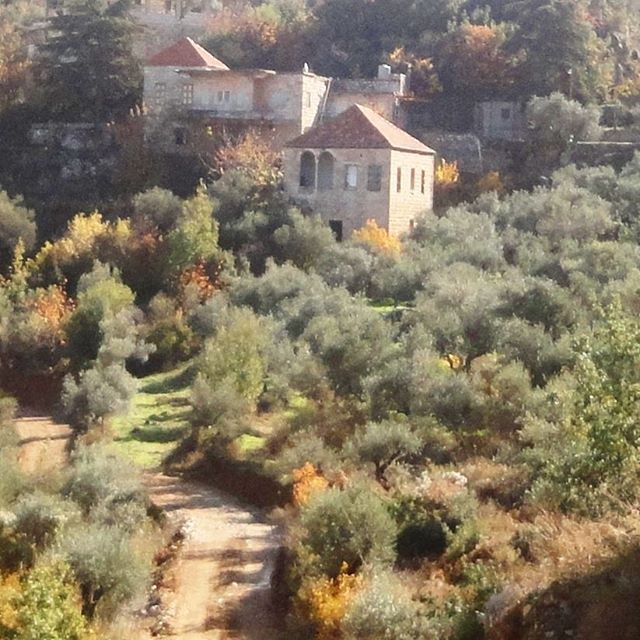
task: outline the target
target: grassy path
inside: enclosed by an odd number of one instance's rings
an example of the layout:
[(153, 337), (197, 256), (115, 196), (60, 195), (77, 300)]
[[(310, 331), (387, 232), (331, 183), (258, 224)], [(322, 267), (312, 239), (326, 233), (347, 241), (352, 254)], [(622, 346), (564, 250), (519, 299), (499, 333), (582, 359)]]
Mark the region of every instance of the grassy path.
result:
[(134, 399), (132, 408), (128, 415), (115, 418), (112, 424), (114, 440), (113, 449), (122, 456), (131, 460), (143, 469), (156, 469), (160, 467), (163, 460), (185, 433), (188, 428), (190, 381), (190, 371), (186, 366), (172, 371), (153, 375), (140, 380), (138, 392)]
[[(266, 523), (261, 513), (241, 504), (225, 493), (209, 486), (166, 475), (158, 471), (163, 460), (188, 430), (190, 371), (184, 367), (171, 372), (158, 374), (142, 379), (129, 415), (114, 420), (112, 449), (145, 470), (145, 484), (153, 501), (165, 510), (170, 518), (185, 523), (189, 533), (168, 583), (173, 587), (161, 594), (169, 613), (170, 637), (188, 640), (224, 640), (234, 638), (249, 640), (275, 640), (278, 636), (269, 601), (269, 578), (277, 550), (278, 538), (273, 527)], [(260, 438), (245, 435), (240, 445), (250, 450)]]

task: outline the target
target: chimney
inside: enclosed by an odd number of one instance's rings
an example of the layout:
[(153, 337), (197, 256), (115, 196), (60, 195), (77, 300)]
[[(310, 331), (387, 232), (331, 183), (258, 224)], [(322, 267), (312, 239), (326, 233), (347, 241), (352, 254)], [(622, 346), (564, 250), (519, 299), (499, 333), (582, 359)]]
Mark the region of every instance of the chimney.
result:
[(378, 79), (389, 79), (391, 76), (391, 69), (390, 65), (386, 64), (382, 64), (378, 66)]

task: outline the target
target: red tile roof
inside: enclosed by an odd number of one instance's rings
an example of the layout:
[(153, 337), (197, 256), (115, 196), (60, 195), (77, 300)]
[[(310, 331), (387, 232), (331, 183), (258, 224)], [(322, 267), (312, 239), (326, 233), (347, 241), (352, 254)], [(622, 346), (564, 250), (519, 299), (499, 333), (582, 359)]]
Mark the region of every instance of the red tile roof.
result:
[(436, 154), (433, 150), (369, 108), (356, 104), (332, 120), (315, 127), (284, 145), (291, 148), (337, 149), (352, 148), (372, 149), (387, 148), (424, 154)]
[(147, 66), (165, 66), (189, 68), (211, 68), (221, 70), (230, 70), (225, 64), (195, 42), (189, 37), (180, 40), (169, 47), (161, 51), (155, 55), (147, 62)]

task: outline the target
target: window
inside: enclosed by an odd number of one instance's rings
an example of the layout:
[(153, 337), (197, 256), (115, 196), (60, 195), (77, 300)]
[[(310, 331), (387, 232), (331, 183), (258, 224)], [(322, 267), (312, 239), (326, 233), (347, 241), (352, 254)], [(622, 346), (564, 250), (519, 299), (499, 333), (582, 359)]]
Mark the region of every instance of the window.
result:
[(415, 228), (415, 221), (414, 219), (410, 219), (409, 222), (409, 229), (412, 233)]
[(367, 173), (367, 190), (369, 191), (376, 192), (381, 190), (382, 174), (382, 167), (379, 165), (369, 165)]
[(402, 171), (401, 167), (398, 167), (397, 169), (396, 186), (397, 192), (400, 192), (402, 187)]
[(187, 106), (193, 104), (194, 87), (192, 83), (182, 85), (182, 104)]
[(306, 151), (301, 154), (300, 161), (300, 167), (299, 186), (308, 189), (312, 189), (315, 187), (316, 175), (316, 162), (314, 154), (308, 151)]
[(421, 174), (421, 193), (425, 195), (426, 183), (426, 171), (422, 169)]
[(305, 92), (304, 97), (304, 103), (307, 108), (310, 108), (311, 106), (311, 93), (309, 92)]
[(410, 174), (410, 189), (412, 192), (415, 191), (415, 185), (416, 173), (415, 168), (412, 168)]
[(501, 111), (501, 116), (503, 120), (510, 120), (511, 118), (511, 109), (509, 108), (502, 108)]
[(358, 183), (358, 168), (356, 165), (348, 164), (345, 167), (345, 189), (357, 189)]
[(334, 235), (336, 241), (341, 242), (343, 238), (343, 222), (340, 220), (329, 220), (329, 226)]
[(320, 154), (318, 162), (318, 190), (323, 191), (332, 190), (334, 185), (334, 156), (329, 152), (326, 151)]
[(155, 83), (155, 100), (157, 104), (162, 105), (165, 103), (166, 97), (166, 83)]
[(175, 144), (179, 146), (185, 146), (188, 142), (188, 133), (186, 129), (180, 128), (176, 128), (174, 131), (174, 136)]
[(228, 90), (221, 90), (217, 91), (217, 102), (222, 103), (222, 102), (227, 103), (231, 102), (230, 101), (230, 91)]

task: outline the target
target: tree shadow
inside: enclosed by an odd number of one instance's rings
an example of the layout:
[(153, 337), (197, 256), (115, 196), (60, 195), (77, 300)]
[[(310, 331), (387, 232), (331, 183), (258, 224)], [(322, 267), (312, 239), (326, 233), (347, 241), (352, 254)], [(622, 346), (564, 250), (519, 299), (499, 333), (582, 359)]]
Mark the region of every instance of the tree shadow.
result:
[(141, 386), (141, 391), (150, 394), (165, 394), (182, 390), (189, 386), (193, 380), (195, 375), (195, 370), (193, 366), (189, 366), (184, 369), (159, 381), (151, 381), (146, 383)]

